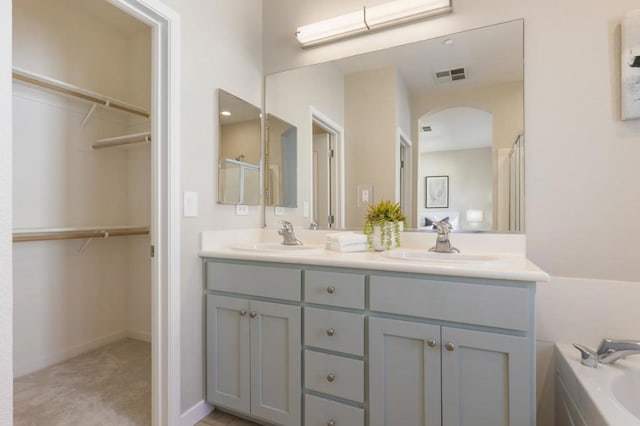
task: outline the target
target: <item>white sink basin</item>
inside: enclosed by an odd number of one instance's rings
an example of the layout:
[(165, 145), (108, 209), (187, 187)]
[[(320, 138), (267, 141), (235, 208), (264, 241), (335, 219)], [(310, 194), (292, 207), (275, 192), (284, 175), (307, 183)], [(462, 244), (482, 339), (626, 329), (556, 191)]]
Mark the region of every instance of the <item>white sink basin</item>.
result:
[(286, 245), (279, 243), (248, 243), (250, 244), (238, 245), (231, 247), (236, 250), (250, 251), (273, 252), (304, 252), (302, 253), (309, 252), (308, 253), (322, 250), (322, 246), (316, 245)]
[(623, 407), (640, 420), (640, 371), (628, 371), (617, 377), (613, 382), (612, 388), (614, 397)]
[(499, 261), (499, 257), (494, 255), (461, 253), (442, 253), (430, 252), (426, 250), (416, 250), (400, 249), (383, 252), (383, 256), (394, 259), (417, 261), (456, 263), (463, 263), (482, 264)]

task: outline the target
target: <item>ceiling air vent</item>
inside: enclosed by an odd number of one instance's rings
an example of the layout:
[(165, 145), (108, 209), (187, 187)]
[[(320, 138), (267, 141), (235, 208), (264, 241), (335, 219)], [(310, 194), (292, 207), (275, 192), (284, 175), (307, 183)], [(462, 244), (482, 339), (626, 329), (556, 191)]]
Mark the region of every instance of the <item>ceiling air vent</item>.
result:
[(456, 68), (448, 70), (439, 71), (434, 74), (436, 83), (442, 83), (460, 80), (463, 80), (467, 78), (466, 71), (467, 70), (463, 67), (459, 68)]
[(424, 132), (431, 132), (432, 130), (431, 126), (424, 126), (420, 129)]

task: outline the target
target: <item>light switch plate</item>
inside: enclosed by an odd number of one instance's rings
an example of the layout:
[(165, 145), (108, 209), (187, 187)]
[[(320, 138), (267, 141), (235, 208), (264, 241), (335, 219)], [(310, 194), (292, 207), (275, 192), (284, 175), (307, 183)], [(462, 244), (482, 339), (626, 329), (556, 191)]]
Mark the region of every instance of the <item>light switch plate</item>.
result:
[(183, 213), (184, 217), (197, 217), (198, 213), (198, 192), (184, 191), (183, 208)]
[(373, 184), (358, 184), (357, 187), (357, 207), (365, 207), (372, 203), (373, 203)]
[(274, 212), (275, 216), (284, 216), (285, 210), (284, 212), (284, 207), (275, 207)]
[(248, 207), (248, 205), (243, 205), (240, 204), (236, 205), (236, 216), (248, 216), (249, 212)]

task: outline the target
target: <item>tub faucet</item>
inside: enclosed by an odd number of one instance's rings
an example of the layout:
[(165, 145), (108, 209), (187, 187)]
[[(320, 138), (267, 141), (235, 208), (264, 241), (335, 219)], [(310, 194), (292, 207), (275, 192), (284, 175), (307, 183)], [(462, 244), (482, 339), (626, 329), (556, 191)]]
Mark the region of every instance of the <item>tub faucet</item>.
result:
[(594, 351), (582, 345), (574, 344), (574, 345), (581, 353), (581, 363), (590, 367), (596, 368), (598, 363), (607, 364), (611, 364), (621, 358), (631, 355), (640, 355), (640, 341), (626, 340), (616, 340), (608, 338), (604, 338), (600, 343), (596, 351)]
[(278, 230), (278, 234), (283, 237), (282, 245), (303, 245), (303, 243), (295, 237), (293, 226), (291, 223), (285, 220), (281, 221), (282, 228)]
[(436, 245), (428, 250), (431, 252), (448, 253), (459, 253), (460, 251), (456, 248), (452, 246), (449, 237), (449, 233), (451, 232), (452, 226), (447, 218), (446, 218), (434, 223), (434, 227), (435, 226), (437, 230)]

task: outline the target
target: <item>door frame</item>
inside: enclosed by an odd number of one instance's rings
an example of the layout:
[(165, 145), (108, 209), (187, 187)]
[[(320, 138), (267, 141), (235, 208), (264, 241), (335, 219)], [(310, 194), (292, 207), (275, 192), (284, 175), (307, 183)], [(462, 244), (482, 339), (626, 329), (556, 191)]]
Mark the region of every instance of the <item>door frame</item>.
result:
[(152, 344), (152, 425), (180, 424), (181, 409), (180, 404), (181, 383), (180, 376), (180, 196), (180, 16), (158, 0), (106, 0), (126, 13), (150, 26), (152, 30), (152, 85), (151, 130), (155, 140), (151, 147), (151, 216), (150, 236), (155, 252), (152, 262)]
[(413, 221), (414, 211), (413, 206), (414, 190), (413, 165), (413, 145), (409, 136), (399, 127), (397, 127), (396, 134), (396, 145), (395, 152), (396, 156), (395, 163), (395, 201), (399, 203), (403, 197), (401, 193), (401, 185), (400, 181), (401, 177), (400, 163), (401, 157), (401, 150), (404, 146), (406, 157), (404, 167), (404, 186), (402, 190), (407, 204), (403, 207), (403, 212), (407, 218), (409, 227), (416, 226)]
[[(336, 186), (335, 228), (341, 229), (345, 227), (345, 176), (344, 153), (344, 128), (325, 114), (313, 106), (310, 106), (310, 112), (309, 141), (313, 141), (313, 124), (315, 123), (327, 131), (335, 140)], [(307, 161), (310, 168), (313, 166), (313, 149), (310, 149)], [(313, 179), (310, 179), (309, 186), (309, 194), (313, 194)], [(311, 196), (310, 201), (311, 205), (309, 211), (312, 212), (314, 207)]]

